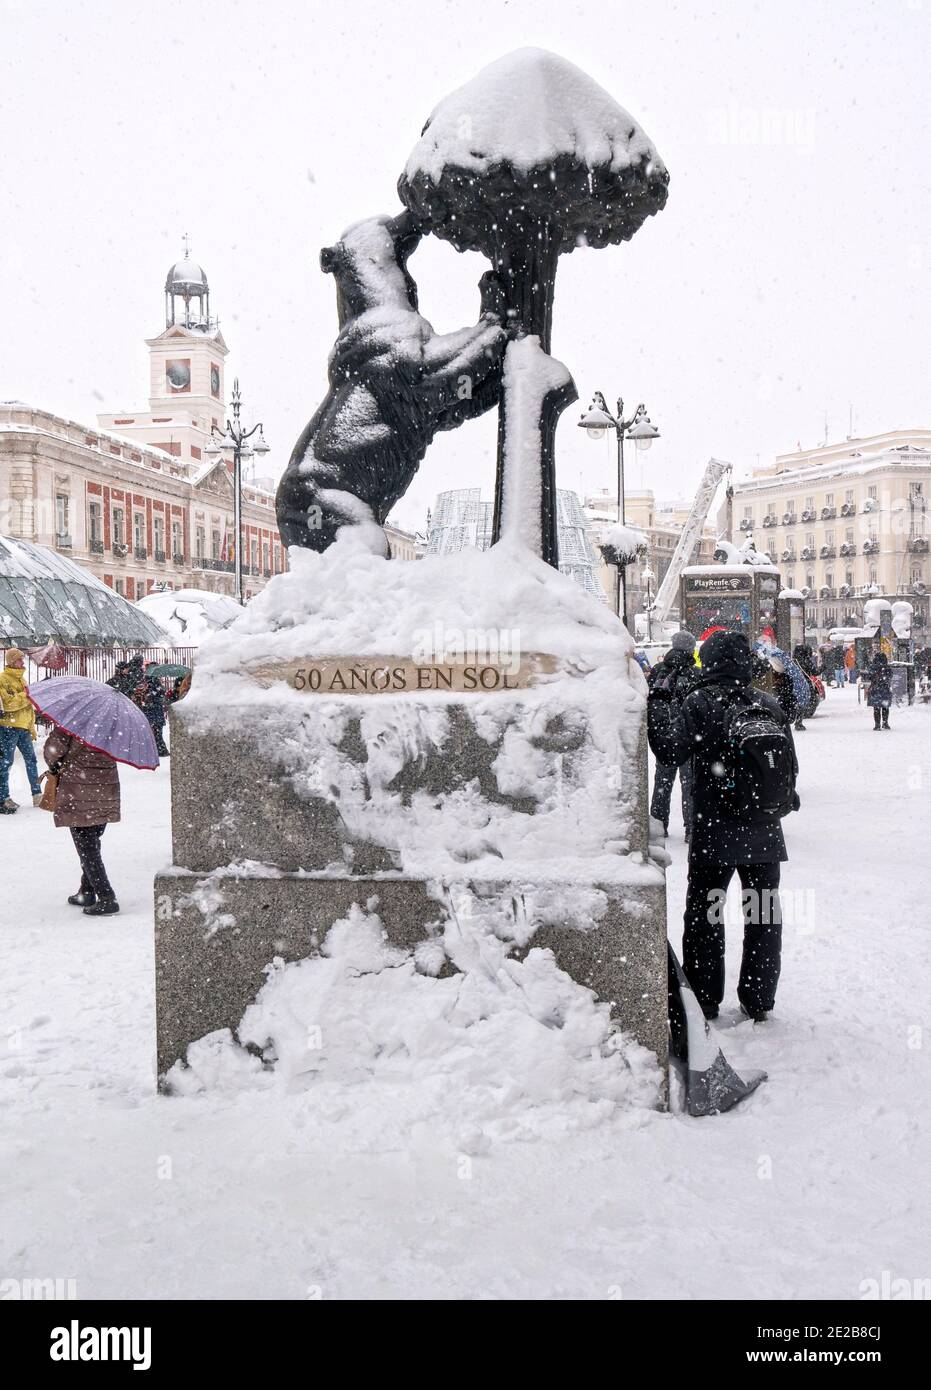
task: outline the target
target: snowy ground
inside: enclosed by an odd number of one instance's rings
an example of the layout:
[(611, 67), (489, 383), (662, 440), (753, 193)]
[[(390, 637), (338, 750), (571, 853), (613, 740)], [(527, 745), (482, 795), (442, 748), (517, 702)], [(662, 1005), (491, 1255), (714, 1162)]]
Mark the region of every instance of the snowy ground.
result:
[[(865, 1279), (926, 1277), (929, 1225), (926, 1189), (931, 1153), (927, 1003), (931, 955), (926, 858), (931, 801), (931, 709), (892, 711), (893, 732), (875, 737), (868, 714), (850, 690), (835, 693), (799, 740), (804, 812), (787, 820), (785, 965), (775, 1021), (761, 1027), (735, 1022), (732, 992), (725, 1013), (725, 1046), (736, 1065), (766, 1067), (771, 1078), (751, 1100), (724, 1118), (699, 1120), (645, 1111), (625, 1112), (584, 1131), (493, 1146), (487, 1153), (466, 1157), (426, 1120), (402, 1143), (390, 1125), (340, 1126), (339, 1114), (316, 1115), (306, 1094), (165, 1098), (154, 1094), (151, 881), (168, 857), (168, 772), (124, 774), (125, 821), (105, 834), (106, 856), (125, 911), (119, 918), (94, 922), (63, 902), (78, 883), (69, 836), (31, 806), (0, 822), (3, 873), (0, 936), (0, 1278), (75, 1278), (78, 1297), (425, 1298), (859, 1297)], [(684, 848), (677, 819), (671, 836), (670, 925), (677, 942), (684, 887)], [(729, 988), (733, 990), (739, 933), (729, 933)], [(12, 795), (27, 801), (19, 763)]]

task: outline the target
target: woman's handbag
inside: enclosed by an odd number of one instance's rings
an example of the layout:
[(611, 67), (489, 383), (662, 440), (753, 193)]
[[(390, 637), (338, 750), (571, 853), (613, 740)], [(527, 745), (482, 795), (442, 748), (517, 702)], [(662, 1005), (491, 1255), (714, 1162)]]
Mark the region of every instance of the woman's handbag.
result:
[(48, 771), (40, 776), (40, 782), (44, 782), (43, 792), (38, 805), (40, 809), (53, 813), (56, 807), (59, 777), (56, 773)]

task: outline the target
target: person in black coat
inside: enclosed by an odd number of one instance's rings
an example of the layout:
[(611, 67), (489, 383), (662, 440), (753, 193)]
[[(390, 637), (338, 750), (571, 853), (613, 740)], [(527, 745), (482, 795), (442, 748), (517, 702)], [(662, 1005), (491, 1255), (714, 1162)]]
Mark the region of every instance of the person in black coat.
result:
[(881, 650), (873, 656), (865, 676), (868, 686), (867, 705), (873, 709), (874, 723), (874, 730), (889, 729), (889, 712), (892, 700), (891, 674), (887, 657)]
[(693, 816), (683, 942), (683, 967), (707, 1018), (717, 1017), (724, 993), (724, 905), (727, 887), (736, 869), (743, 889), (744, 939), (737, 995), (744, 1013), (762, 1022), (773, 1009), (781, 963), (781, 909), (778, 893), (781, 863), (788, 858), (779, 815), (748, 806), (733, 810), (723, 797), (722, 778), (725, 753), (725, 712), (738, 696), (749, 694), (755, 703), (763, 706), (785, 732), (798, 771), (790, 724), (775, 697), (750, 688), (753, 675), (752, 656), (748, 641), (741, 633), (723, 632), (712, 635), (701, 647), (701, 672), (695, 689), (687, 695), (677, 713), (668, 692), (656, 685), (648, 696), (648, 737), (657, 760), (672, 765), (691, 759)]
[[(648, 681), (651, 688), (661, 686), (669, 692), (673, 705), (677, 709), (694, 686), (698, 673), (694, 657), (696, 643), (691, 633), (681, 630), (673, 636), (671, 648), (650, 673)], [(692, 809), (690, 785), (690, 764), (688, 760), (680, 765), (666, 765), (657, 760), (654, 773), (654, 785), (649, 814), (662, 823), (664, 832), (668, 834), (668, 825), (672, 792), (677, 774), (681, 777), (683, 820), (686, 840), (690, 838)]]

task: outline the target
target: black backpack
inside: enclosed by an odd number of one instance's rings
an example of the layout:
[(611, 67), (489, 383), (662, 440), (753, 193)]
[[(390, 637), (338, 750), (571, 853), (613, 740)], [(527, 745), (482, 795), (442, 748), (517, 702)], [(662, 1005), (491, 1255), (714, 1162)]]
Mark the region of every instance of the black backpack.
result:
[(722, 798), (736, 819), (749, 810), (782, 817), (792, 811), (794, 806), (796, 775), (792, 743), (784, 720), (748, 691), (732, 697), (724, 712), (723, 726), (724, 736), (722, 758), (724, 773), (720, 784)]

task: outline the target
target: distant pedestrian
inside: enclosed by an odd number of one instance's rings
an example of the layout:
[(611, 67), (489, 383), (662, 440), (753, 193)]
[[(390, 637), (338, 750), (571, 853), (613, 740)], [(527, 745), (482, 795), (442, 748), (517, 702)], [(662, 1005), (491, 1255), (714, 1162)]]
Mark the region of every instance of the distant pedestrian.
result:
[(873, 657), (864, 677), (867, 687), (867, 705), (873, 710), (874, 730), (889, 729), (889, 711), (892, 700), (891, 674), (887, 657), (883, 652), (877, 652)]
[(158, 676), (151, 676), (144, 672), (142, 681), (136, 690), (136, 701), (149, 723), (154, 736), (159, 757), (166, 758), (171, 754), (164, 740), (164, 727), (166, 720), (166, 693)]
[(856, 645), (851, 641), (843, 659), (848, 675), (848, 680), (851, 685), (856, 685)]
[(106, 684), (126, 695), (144, 714), (152, 730), (160, 758), (169, 756), (169, 751), (164, 741), (163, 731), (165, 720), (165, 695), (158, 677), (147, 676), (144, 661), (140, 655), (117, 663), (114, 675)]
[(15, 814), (19, 805), (10, 797), (9, 776), (17, 748), (23, 756), (34, 804), (38, 804), (42, 791), (33, 743), (36, 738), (36, 726), (35, 711), (27, 695), (23, 652), (15, 647), (6, 650), (4, 670), (0, 674), (0, 814)]
[(70, 829), (81, 867), (81, 879), (78, 892), (68, 897), (68, 903), (83, 908), (87, 915), (99, 916), (117, 914), (120, 909), (103, 863), (101, 852), (101, 839), (107, 824), (120, 821), (120, 784), (117, 762), (107, 754), (56, 728), (45, 742), (43, 752), (48, 767), (58, 778), (54, 817), (55, 826)]
[(793, 658), (805, 677), (806, 682), (811, 691), (811, 698), (808, 704), (803, 706), (796, 696), (796, 710), (793, 726), (795, 730), (805, 731), (804, 718), (813, 714), (817, 706), (817, 694), (812, 678), (814, 674), (814, 662), (812, 648), (807, 644), (798, 644), (793, 651)]
[[(684, 699), (694, 686), (699, 671), (695, 664), (695, 637), (689, 632), (681, 630), (674, 634), (671, 648), (664, 658), (652, 670), (648, 679), (651, 688), (661, 685), (669, 692), (676, 713)], [(673, 787), (678, 773), (681, 781), (682, 809), (686, 841), (690, 839), (692, 812), (690, 759), (679, 765), (665, 765), (657, 759), (654, 775), (654, 785), (649, 814), (662, 823), (664, 834), (668, 834), (668, 825)]]
[(648, 735), (656, 759), (670, 766), (691, 759), (694, 810), (684, 922), (683, 961), (685, 972), (707, 1018), (717, 1017), (725, 986), (723, 910), (727, 887), (736, 869), (743, 888), (744, 937), (738, 996), (743, 1011), (757, 1022), (765, 1019), (773, 1008), (781, 963), (780, 863), (788, 858), (780, 818), (800, 805), (794, 786), (798, 768), (790, 725), (776, 699), (751, 687), (753, 669), (749, 644), (742, 634), (718, 633), (701, 647), (702, 668), (697, 684), (676, 713), (669, 690), (655, 685), (648, 696)]
[(832, 653), (831, 667), (833, 671), (833, 682), (836, 688), (841, 688), (846, 682), (845, 654), (843, 645), (839, 644), (833, 648)]

